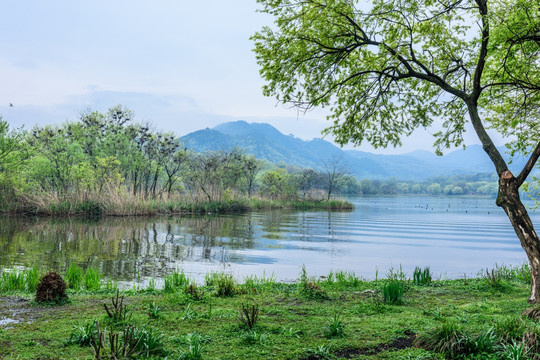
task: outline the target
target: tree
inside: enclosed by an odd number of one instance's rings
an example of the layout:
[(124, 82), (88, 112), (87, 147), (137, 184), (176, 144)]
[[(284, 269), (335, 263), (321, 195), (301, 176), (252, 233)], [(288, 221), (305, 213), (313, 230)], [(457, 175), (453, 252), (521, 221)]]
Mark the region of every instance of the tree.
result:
[[(259, 0), (263, 12), (275, 17), (275, 28), (266, 27), (253, 36), (257, 61), (266, 82), (263, 93), (306, 110), (319, 106), (330, 106), (329, 120), (334, 122), (325, 132), (332, 133), (340, 145), (350, 142), (359, 145), (364, 139), (376, 147), (401, 144), (401, 137), (409, 135), (417, 128), (426, 128), (440, 121), (433, 144), (440, 155), (445, 148), (462, 145), (465, 125), (469, 121), (493, 164), (499, 180), (497, 205), (504, 209), (527, 255), (532, 272), (529, 302), (540, 302), (540, 241), (526, 210), (520, 199), (519, 190), (540, 157), (539, 133), (540, 67), (540, 4), (526, 0), (459, 0), (375, 0), (370, 8), (360, 9), (354, 0)], [(514, 176), (486, 130), (487, 125), (506, 135), (513, 135), (515, 140), (510, 146), (515, 150), (530, 155), (527, 164)]]
[(327, 200), (330, 200), (331, 194), (335, 191), (339, 190), (343, 183), (346, 178), (350, 176), (350, 172), (347, 166), (343, 161), (341, 157), (332, 157), (322, 162), (322, 167), (327, 187)]

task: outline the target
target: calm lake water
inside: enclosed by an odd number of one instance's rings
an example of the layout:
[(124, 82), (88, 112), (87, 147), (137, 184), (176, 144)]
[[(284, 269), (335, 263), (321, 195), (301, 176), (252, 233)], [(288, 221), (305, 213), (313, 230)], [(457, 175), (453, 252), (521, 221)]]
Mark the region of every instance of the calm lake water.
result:
[[(53, 269), (63, 273), (70, 264), (75, 263), (85, 268), (91, 265), (126, 287), (137, 281), (143, 286), (153, 277), (159, 284), (163, 276), (181, 268), (199, 282), (209, 271), (224, 271), (232, 273), (240, 280), (247, 274), (268, 275), (274, 274), (277, 279), (286, 281), (296, 279), (303, 263), (310, 275), (326, 275), (332, 270), (352, 271), (367, 279), (385, 275), (388, 269), (402, 267), (410, 276), (415, 266), (429, 266), (437, 276), (452, 278), (475, 275), (479, 270), (499, 264), (517, 265), (527, 261), (505, 213), (496, 206), (492, 198), (396, 196), (392, 197), (364, 197), (351, 199), (356, 210), (347, 212), (309, 211), (305, 212), (276, 211), (231, 215), (179, 216), (144, 218), (110, 218), (94, 221), (75, 219), (44, 219), (12, 217), (0, 217), (0, 269), (20, 269), (36, 266), (42, 271)], [(540, 214), (532, 213), (533, 222), (540, 228)]]

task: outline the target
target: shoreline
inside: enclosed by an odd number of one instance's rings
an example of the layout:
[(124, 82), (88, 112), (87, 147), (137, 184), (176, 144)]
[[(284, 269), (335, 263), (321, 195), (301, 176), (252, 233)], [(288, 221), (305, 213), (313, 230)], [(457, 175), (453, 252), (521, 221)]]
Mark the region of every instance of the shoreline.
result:
[(281, 200), (274, 200), (251, 198), (243, 199), (215, 201), (169, 201), (151, 200), (137, 201), (125, 204), (108, 204), (92, 200), (82, 201), (65, 201), (56, 203), (52, 202), (40, 207), (28, 207), (0, 212), (2, 214), (17, 216), (84, 216), (107, 217), (139, 217), (161, 215), (180, 215), (225, 214), (244, 213), (252, 211), (279, 210), (320, 210), (343, 211), (353, 211), (354, 205), (346, 200), (303, 199)]

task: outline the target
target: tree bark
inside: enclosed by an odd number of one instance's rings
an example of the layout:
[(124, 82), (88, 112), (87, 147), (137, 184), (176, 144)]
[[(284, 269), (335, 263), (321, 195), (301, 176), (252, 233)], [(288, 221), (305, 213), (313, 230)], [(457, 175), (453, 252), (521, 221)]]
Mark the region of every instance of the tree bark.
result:
[(520, 199), (519, 192), (519, 183), (510, 171), (506, 170), (501, 174), (499, 182), (499, 190), (496, 202), (498, 206), (502, 207), (506, 213), (520, 241), (522, 247), (526, 253), (530, 266), (531, 274), (530, 295), (528, 301), (531, 303), (540, 303), (540, 241), (532, 222), (525, 207)]

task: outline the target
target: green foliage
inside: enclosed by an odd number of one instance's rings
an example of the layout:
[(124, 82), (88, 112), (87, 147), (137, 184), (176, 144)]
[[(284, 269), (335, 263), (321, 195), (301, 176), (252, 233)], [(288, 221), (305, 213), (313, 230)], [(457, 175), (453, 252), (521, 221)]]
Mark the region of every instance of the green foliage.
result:
[(335, 314), (331, 319), (329, 319), (323, 329), (324, 331), (324, 336), (328, 338), (341, 337), (345, 335), (344, 329), (344, 325), (340, 318), (339, 314)]
[(418, 267), (416, 267), (413, 274), (413, 280), (414, 284), (419, 285), (428, 285), (432, 282), (432, 278), (429, 267), (425, 267), (422, 271), (422, 269)]
[(102, 277), (103, 275), (96, 269), (90, 267), (88, 268), (87, 268), (82, 279), (82, 282), (87, 290), (94, 291), (100, 290), (102, 285)]
[(84, 347), (90, 346), (92, 341), (92, 337), (96, 338), (96, 321), (94, 320), (81, 325), (74, 326), (73, 330), (70, 335), (69, 339), (67, 340), (67, 344), (74, 344), (79, 346)]
[(214, 287), (214, 292), (216, 296), (221, 297), (230, 297), (235, 295), (237, 291), (237, 284), (232, 274), (220, 273), (210, 273), (205, 276), (205, 285)]
[(401, 304), (403, 301), (403, 295), (405, 291), (405, 284), (403, 280), (390, 279), (383, 284), (381, 290), (383, 301), (387, 303), (397, 304)]
[(204, 348), (203, 344), (205, 340), (202, 336), (197, 333), (190, 333), (184, 337), (184, 342), (187, 343), (188, 347), (187, 349), (183, 349), (180, 356), (177, 360), (199, 360), (203, 359), (203, 348)]
[(155, 302), (151, 302), (153, 303), (148, 304), (147, 311), (149, 317), (153, 319), (159, 319), (163, 318), (163, 312), (160, 306), (158, 306)]
[(311, 359), (330, 360), (335, 358), (335, 357), (332, 352), (332, 348), (329, 346), (323, 345), (318, 346), (313, 348), (305, 349), (305, 359)]
[(310, 299), (319, 300), (328, 300), (329, 297), (326, 291), (320, 287), (320, 285), (313, 280), (308, 278), (306, 269), (304, 264), (301, 269), (300, 280), (298, 283), (298, 292), (300, 296)]
[(24, 278), (24, 273), (15, 271), (13, 272), (7, 272), (3, 271), (1, 275), (1, 280), (2, 290), (7, 291), (26, 290), (26, 284)]
[(455, 323), (450, 321), (442, 324), (438, 327), (424, 333), (419, 334), (415, 342), (416, 346), (429, 350), (442, 353), (447, 354), (452, 358), (454, 358), (458, 355), (463, 353), (464, 345), (464, 333), (460, 326)]
[(189, 285), (190, 281), (186, 276), (183, 271), (179, 272), (175, 271), (171, 274), (165, 276), (164, 281), (164, 291), (168, 293), (172, 293), (177, 291)]
[(75, 290), (79, 290), (81, 286), (81, 284), (83, 280), (83, 272), (82, 268), (74, 264), (71, 264), (67, 270), (65, 277), (65, 278), (67, 282), (68, 288)]
[(270, 336), (266, 333), (258, 332), (255, 330), (249, 330), (242, 335), (242, 341), (247, 344), (251, 345), (259, 343), (264, 343), (268, 341)]
[(495, 323), (495, 332), (500, 339), (505, 343), (509, 343), (521, 340), (524, 334), (526, 327), (524, 322), (521, 317), (507, 317)]

